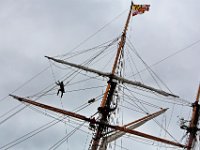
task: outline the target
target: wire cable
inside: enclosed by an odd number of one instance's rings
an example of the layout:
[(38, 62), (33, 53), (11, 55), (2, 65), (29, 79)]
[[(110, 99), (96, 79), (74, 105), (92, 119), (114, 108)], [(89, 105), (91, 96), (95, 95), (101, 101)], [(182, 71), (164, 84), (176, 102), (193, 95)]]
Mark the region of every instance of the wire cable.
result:
[(65, 135), (62, 139), (55, 143), (54, 145), (49, 148), (49, 150), (55, 150), (56, 149), (67, 140), (77, 131), (86, 123), (84, 122), (78, 126), (73, 130), (70, 132), (68, 133), (70, 134)]
[[(54, 120), (47, 123), (48, 124), (43, 125), (40, 127), (26, 134), (21, 137), (6, 144), (1, 147), (0, 148), (1, 149), (5, 148), (8, 149), (19, 144), (32, 137), (43, 131), (44, 131), (49, 128), (53, 126), (67, 118), (69, 117), (67, 116), (61, 116), (58, 118), (56, 118), (50, 115), (48, 115), (45, 113), (44, 115), (48, 116), (52, 118), (54, 118)], [(83, 110), (85, 108), (86, 108), (85, 104), (84, 104), (80, 106), (73, 110), (76, 112)], [(30, 105), (29, 106), (27, 103), (25, 107), (28, 107), (35, 108), (33, 107)], [(96, 100), (98, 100), (102, 95), (98, 96), (97, 96)], [(90, 102), (90, 104), (86, 103), (88, 106), (92, 104)], [(42, 112), (37, 110), (37, 112), (42, 113)]]
[[(176, 51), (175, 52), (171, 54), (166, 57), (165, 57), (158, 61), (148, 66), (151, 67), (155, 66), (168, 59), (174, 56), (179, 54), (180, 53), (184, 51), (189, 50), (189, 48), (190, 48), (200, 43), (200, 40), (198, 40), (196, 41), (181, 49)], [(140, 73), (147, 70), (145, 67), (144, 69), (140, 70), (139, 73)], [(133, 76), (137, 75), (135, 74), (133, 75), (131, 76)]]
[[(70, 51), (71, 52), (78, 48), (93, 37), (98, 33), (103, 30), (103, 29), (109, 25), (114, 21), (124, 14), (128, 9), (125, 10), (121, 13), (115, 17), (110, 21), (104, 25), (104, 26), (99, 29), (94, 33), (81, 42)], [(68, 54), (62, 54), (64, 55), (58, 55), (54, 57), (60, 56), (64, 56), (63, 57)]]
[[(50, 66), (47, 67), (43, 69), (43, 70), (36, 74), (32, 77), (26, 81), (21, 85), (10, 93), (8, 94), (12, 94), (22, 88), (26, 85), (31, 81), (37, 77), (50, 68)], [(4, 101), (5, 99), (9, 97), (9, 95), (6, 96), (0, 99), (0, 102)]]

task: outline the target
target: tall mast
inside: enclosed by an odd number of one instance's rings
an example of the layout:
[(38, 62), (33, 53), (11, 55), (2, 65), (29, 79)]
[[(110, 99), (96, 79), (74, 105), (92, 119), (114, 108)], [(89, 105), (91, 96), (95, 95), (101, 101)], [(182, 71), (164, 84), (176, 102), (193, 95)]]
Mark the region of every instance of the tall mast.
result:
[[(98, 109), (99, 115), (99, 119), (89, 118), (80, 114), (57, 108), (47, 105), (30, 100), (26, 98), (19, 97), (14, 95), (9, 95), (14, 98), (24, 103), (26, 103), (42, 108), (49, 110), (69, 116), (91, 123), (96, 125), (94, 137), (92, 138), (90, 150), (95, 150), (102, 150), (100, 149), (106, 150), (106, 147), (101, 147), (103, 144), (103, 139), (108, 127), (113, 130), (111, 131), (116, 131), (116, 134), (113, 133), (110, 137), (111, 141), (116, 139), (120, 137), (126, 133), (132, 134), (138, 136), (152, 140), (179, 147), (183, 148), (187, 147), (185, 145), (157, 137), (141, 132), (134, 130), (133, 129), (141, 125), (155, 117), (166, 111), (166, 108), (156, 113), (147, 116), (135, 121), (123, 126), (111, 125), (109, 123), (110, 113), (116, 108), (111, 108), (111, 104), (115, 90), (117, 86), (117, 82), (127, 83), (132, 85), (150, 90), (162, 95), (167, 96), (178, 97), (178, 96), (159, 90), (146, 85), (144, 85), (139, 82), (131, 81), (123, 78), (116, 75), (116, 71), (120, 56), (124, 47), (126, 39), (126, 34), (130, 20), (132, 11), (132, 7), (134, 6), (132, 1), (126, 24), (123, 31), (121, 37), (115, 58), (111, 73), (106, 73), (93, 69), (79, 65), (74, 64), (61, 60), (46, 56), (47, 58), (55, 61), (61, 63), (80, 69), (90, 72), (95, 73), (101, 76), (108, 77), (109, 79), (106, 90), (102, 99), (100, 107)], [(141, 13), (146, 10), (141, 4)], [(195, 107), (197, 112), (199, 111), (199, 104)], [(197, 96), (199, 100), (199, 98), (200, 88)], [(193, 123), (198, 125), (198, 120), (197, 123)], [(194, 103), (198, 104), (198, 101)], [(196, 132), (193, 134), (196, 135)], [(192, 129), (192, 124), (191, 127)]]
[[(121, 36), (121, 40), (120, 40), (118, 49), (117, 50), (117, 55), (116, 53), (114, 64), (113, 64), (111, 76), (109, 82), (108, 82), (106, 90), (102, 99), (100, 107), (98, 109), (99, 112), (101, 117), (100, 120), (100, 122), (108, 122), (108, 117), (110, 113), (109, 110), (112, 99), (116, 86), (117, 83), (113, 82), (112, 79), (112, 75), (114, 75), (117, 67), (118, 60), (123, 48), (124, 48), (126, 37), (126, 32), (128, 28), (128, 25), (130, 21), (132, 9), (133, 3), (132, 1), (130, 8), (128, 16), (123, 32)], [(106, 127), (107, 126), (102, 125), (98, 125), (94, 138), (92, 140), (91, 150), (97, 150), (100, 144), (100, 139), (101, 141), (103, 131), (105, 131)]]
[(187, 130), (189, 133), (188, 141), (187, 146), (187, 150), (191, 150), (193, 148), (196, 141), (196, 137), (198, 129), (198, 125), (200, 112), (200, 106), (199, 102), (200, 94), (200, 83), (199, 86), (196, 99), (197, 100), (193, 103), (193, 107), (192, 118), (190, 122), (190, 124)]

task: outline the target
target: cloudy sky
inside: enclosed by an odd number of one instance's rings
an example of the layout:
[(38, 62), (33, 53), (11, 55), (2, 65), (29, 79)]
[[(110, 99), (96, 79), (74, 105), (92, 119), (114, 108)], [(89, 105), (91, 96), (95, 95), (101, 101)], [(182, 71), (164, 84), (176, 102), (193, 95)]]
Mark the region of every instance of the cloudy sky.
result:
[[(102, 43), (104, 38), (111, 39), (121, 34), (131, 1), (129, 0), (84, 0), (86, 1), (78, 0), (42, 0), (0, 0), (0, 67), (1, 71), (0, 86), (0, 116), (4, 114), (12, 108), (20, 104), (7, 96), (10, 92), (21, 96), (28, 95), (26, 92), (33, 94), (37, 91), (37, 87), (47, 84), (50, 80), (46, 79), (49, 73), (52, 77), (50, 70), (46, 72), (37, 79), (32, 80), (25, 86), (21, 87), (24, 83), (49, 66), (49, 62), (43, 57), (46, 55), (54, 56), (67, 53), (81, 43), (115, 18), (106, 28), (96, 35), (93, 40), (88, 40), (83, 46), (94, 45), (99, 42)], [(138, 0), (134, 3), (151, 4), (150, 11), (143, 15), (137, 16), (130, 22), (128, 38), (131, 39), (142, 57), (152, 68), (174, 93), (191, 102), (195, 100), (197, 90), (200, 80), (200, 25), (200, 2), (197, 0), (160, 0), (161, 1), (151, 0), (147, 1), (143, 0)], [(43, 124), (43, 120), (47, 123), (50, 119), (41, 116), (41, 114), (33, 113), (29, 110), (24, 110), (24, 112), (8, 120), (0, 125), (0, 147), (13, 140), (23, 135), (21, 132), (26, 133), (29, 131), (29, 127), (33, 129)], [(23, 144), (10, 148), (13, 149), (47, 149), (63, 136), (63, 130), (54, 130), (54, 127), (50, 131), (45, 132), (41, 135), (29, 140)], [(72, 138), (70, 142), (77, 143), (83, 139), (87, 139), (87, 135), (81, 135)], [(69, 146), (68, 149), (84, 149), (84, 147), (80, 147), (76, 144), (71, 144), (76, 147)], [(152, 65), (162, 60), (163, 61), (155, 65)], [(49, 132), (48, 138), (44, 136)], [(55, 129), (64, 125), (58, 125)], [(163, 59), (169, 56), (172, 56), (164, 60)], [(1, 121), (6, 118), (1, 117)]]

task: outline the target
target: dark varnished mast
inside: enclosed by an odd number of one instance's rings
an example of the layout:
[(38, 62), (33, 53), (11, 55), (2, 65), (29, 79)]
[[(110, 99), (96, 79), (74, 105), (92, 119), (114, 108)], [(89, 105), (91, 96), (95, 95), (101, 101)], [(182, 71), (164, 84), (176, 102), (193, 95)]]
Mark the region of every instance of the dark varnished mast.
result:
[[(100, 122), (108, 122), (108, 116), (110, 112), (109, 111), (110, 106), (114, 91), (116, 87), (116, 83), (112, 81), (112, 75), (114, 75), (116, 70), (118, 61), (119, 61), (119, 57), (121, 53), (123, 48), (124, 48), (126, 38), (126, 34), (128, 27), (129, 21), (130, 23), (131, 14), (133, 3), (132, 1), (128, 16), (123, 32), (121, 36), (121, 39), (119, 43), (119, 48), (118, 46), (117, 52), (113, 66), (111, 75), (110, 80), (108, 83), (107, 87), (102, 100), (101, 102), (101, 106), (97, 109), (99, 109), (100, 116), (101, 114)], [(99, 125), (95, 134), (95, 136), (92, 141), (92, 144), (91, 149), (93, 150), (97, 150), (100, 144), (100, 139), (101, 141), (103, 131), (107, 128), (105, 127), (107, 126)]]
[(199, 102), (200, 94), (200, 83), (199, 85), (198, 91), (197, 93), (196, 100), (193, 104), (193, 106), (192, 119), (191, 119), (189, 127), (188, 126), (187, 130), (189, 133), (188, 141), (186, 142), (188, 142), (187, 145), (187, 150), (191, 150), (194, 146), (197, 139), (196, 139), (198, 128), (199, 119), (200, 111), (200, 106)]

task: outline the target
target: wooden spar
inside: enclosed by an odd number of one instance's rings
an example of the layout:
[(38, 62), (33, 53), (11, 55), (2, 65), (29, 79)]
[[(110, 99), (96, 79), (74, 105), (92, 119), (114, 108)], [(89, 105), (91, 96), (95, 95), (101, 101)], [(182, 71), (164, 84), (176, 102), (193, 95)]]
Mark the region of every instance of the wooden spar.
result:
[(122, 82), (123, 83), (125, 83), (139, 87), (152, 91), (153, 91), (161, 95), (166, 96), (170, 96), (175, 98), (179, 98), (179, 96), (166, 92), (162, 90), (157, 89), (147, 85), (140, 83), (142, 82), (133, 81), (120, 77), (119, 77), (115, 75), (114, 75), (113, 79), (115, 79)]
[[(150, 120), (151, 120), (156, 117), (160, 115), (165, 112), (166, 112), (167, 109), (163, 109), (159, 111), (148, 115), (144, 117), (134, 121), (123, 126), (124, 127), (128, 128), (128, 129), (132, 130), (136, 128), (141, 126)], [(100, 148), (100, 150), (106, 150), (108, 144), (116, 140), (126, 134), (125, 132), (119, 131), (111, 131), (108, 136), (104, 137), (103, 136), (102, 145)]]
[[(127, 20), (122, 34), (121, 37), (115, 58), (114, 63), (112, 69), (111, 75), (113, 75), (114, 75), (116, 70), (118, 61), (119, 61), (119, 57), (124, 47), (126, 38), (126, 34), (128, 27), (129, 22), (130, 22), (131, 15), (133, 3), (132, 1), (131, 4)], [(110, 107), (110, 105), (116, 85), (112, 82), (112, 76), (110, 78), (110, 82), (108, 82), (106, 90), (102, 99), (101, 104), (99, 108), (100, 108), (107, 111), (106, 109)], [(100, 125), (100, 123), (96, 131), (94, 138), (92, 140), (91, 150), (97, 150), (100, 144), (100, 139), (101, 141), (103, 131), (105, 131), (106, 127), (104, 125)], [(107, 119), (110, 112), (106, 112), (106, 113), (99, 111), (101, 118), (100, 117), (100, 122), (105, 122), (109, 121)], [(109, 91), (113, 91), (110, 94), (109, 96)], [(108, 98), (109, 97), (111, 98)], [(109, 106), (106, 106), (107, 105)]]
[(115, 130), (117, 130), (132, 134), (138, 136), (146, 138), (152, 140), (160, 142), (171, 145), (183, 148), (187, 147), (186, 146), (182, 144), (171, 141), (157, 137), (144, 133), (135, 130), (131, 130), (127, 128), (124, 126), (119, 126), (107, 124), (103, 122), (97, 121), (91, 118), (86, 117), (82, 115), (72, 112), (57, 108), (44, 104), (33, 101), (29, 99), (13, 95), (9, 95), (13, 98), (25, 103), (31, 104), (35, 106), (49, 110), (66, 115), (72, 117), (85, 121), (97, 124), (111, 128)]
[[(157, 89), (147, 85), (143, 84), (140, 82), (136, 81), (132, 81), (118, 76), (114, 74), (108, 73), (107, 73), (100, 71), (87, 67), (80, 65), (74, 64), (63, 60), (52, 58), (54, 57), (45, 56), (45, 57), (54, 61), (60, 63), (71, 66), (72, 67), (73, 67), (84, 70), (85, 71), (86, 71), (97, 74), (97, 75), (110, 78), (114, 79), (120, 82), (128, 84), (142, 88), (152, 91), (153, 91), (161, 95), (165, 96), (169, 96), (173, 97), (178, 98), (179, 96), (166, 92), (162, 90)], [(110, 89), (110, 85), (109, 87), (108, 89)], [(107, 90), (105, 91), (109, 92)]]
[(96, 70), (91, 68), (80, 65), (79, 65), (72, 63), (62, 60), (47, 56), (44, 56), (47, 58), (56, 62), (70, 66), (76, 68), (86, 71), (94, 73), (100, 76), (107, 77), (111, 76), (110, 75), (110, 73), (105, 73), (101, 71)]
[(198, 126), (200, 111), (199, 99), (200, 97), (200, 83), (199, 86), (196, 99), (195, 103), (193, 103), (193, 107), (192, 118), (190, 122), (190, 124), (187, 130), (189, 133), (188, 141), (187, 146), (187, 150), (191, 150), (193, 147), (196, 140), (196, 135), (198, 130)]
[(125, 127), (129, 127), (134, 124), (138, 123), (143, 124), (152, 119), (158, 116), (167, 111), (167, 109), (161, 109), (160, 111), (150, 114), (144, 117), (132, 122), (125, 125), (123, 126)]
[(33, 101), (29, 99), (13, 95), (10, 94), (9, 96), (10, 96), (22, 102), (23, 102), (34, 105), (34, 106), (38, 106), (38, 107), (53, 111), (53, 112), (57, 112), (58, 113), (67, 115), (78, 119), (86, 121), (91, 122), (91, 119), (79, 114), (77, 114), (73, 112), (67, 111), (62, 109), (56, 108), (51, 106), (36, 102), (37, 101)]
[(186, 146), (182, 144), (167, 140), (160, 138), (144, 133), (134, 130), (131, 130), (125, 127), (110, 125), (106, 125), (109, 127), (113, 129), (122, 131), (128, 133), (136, 135), (142, 137), (155, 141), (161, 142), (167, 144), (183, 148), (187, 147)]

